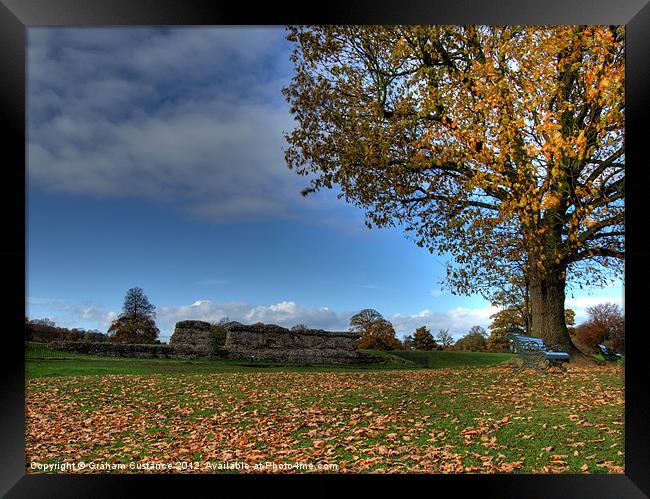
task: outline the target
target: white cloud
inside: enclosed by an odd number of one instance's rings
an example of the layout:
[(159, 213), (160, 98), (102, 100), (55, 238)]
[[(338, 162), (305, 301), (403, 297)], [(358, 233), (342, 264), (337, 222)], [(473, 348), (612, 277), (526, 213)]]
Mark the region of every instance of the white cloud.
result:
[(271, 323), (287, 327), (291, 327), (302, 322), (310, 327), (335, 331), (344, 331), (348, 329), (349, 319), (354, 312), (334, 312), (326, 307), (318, 308), (309, 308), (303, 307), (292, 301), (284, 301), (269, 305), (254, 305), (238, 302), (214, 303), (209, 300), (197, 300), (193, 304), (186, 306), (160, 308), (157, 313), (157, 321), (161, 330), (161, 337), (169, 337), (173, 331), (175, 323), (182, 320), (202, 320), (212, 322), (216, 322), (224, 317), (244, 323), (252, 324), (258, 322)]
[(283, 165), (281, 131), (290, 127), (289, 119), (282, 110), (266, 106), (242, 106), (229, 117), (222, 109), (205, 109), (203, 113), (188, 114), (179, 109), (171, 116), (114, 122), (104, 119), (84, 119), (66, 116), (42, 124), (32, 134), (28, 148), (28, 172), (31, 179), (46, 189), (58, 192), (87, 195), (147, 197), (159, 201), (173, 200), (183, 204), (187, 212), (210, 219), (227, 220), (257, 216), (288, 216), (299, 211), (294, 209), (297, 204), (308, 204), (298, 195), (303, 182)]
[(479, 308), (467, 308), (459, 307), (446, 311), (431, 311), (427, 309), (421, 311), (417, 313), (407, 315), (397, 314), (390, 319), (393, 323), (397, 331), (403, 334), (410, 334), (417, 328), (423, 326), (427, 326), (434, 335), (440, 329), (449, 329), (450, 334), (456, 339), (466, 334), (472, 326), (479, 325), (487, 329), (490, 323), (490, 316), (499, 311), (499, 308), (488, 306)]
[(71, 328), (76, 327), (95, 329), (106, 332), (112, 321), (118, 317), (118, 312), (113, 310), (109, 310), (99, 305), (92, 303), (71, 304), (59, 299), (49, 298), (31, 297), (26, 300), (26, 314), (28, 318), (32, 319), (48, 317), (58, 325)]
[(297, 310), (296, 302), (285, 301), (271, 306), (267, 308), (272, 312), (281, 313), (285, 313), (291, 315), (295, 314)]
[(486, 306), (486, 307), (470, 309), (462, 307), (458, 307), (452, 310), (451, 313), (454, 318), (467, 318), (479, 320), (483, 321), (489, 319), (490, 316), (496, 313), (500, 310), (498, 307), (490, 306)]
[(588, 319), (588, 314), (586, 310), (588, 308), (600, 304), (609, 303), (613, 303), (621, 307), (622, 311), (624, 311), (624, 295), (621, 293), (620, 295), (600, 296), (584, 296), (573, 298), (566, 298), (565, 303), (565, 307), (574, 310), (576, 313), (576, 324), (580, 324)]
[(596, 305), (604, 303), (614, 303), (620, 306), (624, 305), (623, 295), (617, 296), (613, 295), (611, 296), (605, 296), (601, 297), (595, 296), (586, 296), (575, 298), (568, 298), (564, 301), (569, 308), (584, 309)]
[(85, 196), (134, 197), (177, 204), (178, 209), (213, 222), (272, 217), (305, 217), (328, 202), (327, 198), (305, 200), (298, 194), (309, 182), (287, 169), (283, 157), (284, 133), (295, 125), (280, 91), (290, 77), (288, 56), (282, 28), (214, 28), (174, 29), (93, 29), (81, 28), (29, 29), (28, 47), (28, 174), (30, 182), (48, 191)]

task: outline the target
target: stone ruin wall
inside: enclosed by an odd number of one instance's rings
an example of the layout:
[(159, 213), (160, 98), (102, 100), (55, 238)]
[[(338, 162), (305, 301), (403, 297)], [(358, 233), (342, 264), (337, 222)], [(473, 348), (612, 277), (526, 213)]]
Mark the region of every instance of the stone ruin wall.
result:
[(178, 359), (188, 360), (205, 358), (206, 356), (204, 352), (195, 348), (180, 345), (174, 346), (163, 344), (137, 344), (102, 342), (85, 342), (55, 341), (48, 344), (49, 348), (59, 351), (97, 356), (139, 358)]
[(202, 352), (205, 357), (222, 357), (234, 359), (293, 362), (303, 364), (333, 363), (340, 364), (373, 362), (379, 360), (372, 356), (356, 351), (356, 346), (359, 335), (355, 333), (312, 330), (293, 331), (276, 325), (259, 323), (251, 325), (246, 325), (236, 322), (232, 322), (217, 326), (201, 321), (182, 321), (177, 323), (170, 341), (172, 347), (190, 349), (198, 354)]
[(176, 323), (175, 329), (170, 339), (170, 346), (179, 345), (188, 346), (199, 350), (208, 351), (212, 350), (216, 346), (222, 346), (225, 341), (225, 333), (219, 334), (216, 328), (207, 322), (195, 320), (184, 320)]
[(272, 324), (259, 324), (247, 325), (231, 322), (217, 327), (205, 321), (186, 320), (177, 323), (169, 344), (154, 344), (142, 345), (105, 342), (97, 343), (84, 343), (64, 341), (51, 342), (50, 346), (57, 350), (104, 356), (123, 357), (193, 359), (226, 358), (245, 360), (278, 361), (302, 364), (332, 364), (369, 363), (381, 361), (381, 358), (355, 351), (359, 334), (346, 332), (332, 332), (311, 329), (294, 331)]
[(222, 326), (227, 331), (225, 345), (229, 358), (292, 362), (309, 364), (324, 363), (334, 363), (339, 364), (373, 362), (376, 358), (356, 351), (359, 335), (355, 333), (343, 332), (332, 332), (310, 329), (294, 331), (272, 324), (261, 324), (245, 325), (234, 322)]
[(99, 343), (81, 343), (65, 341), (51, 342), (50, 347), (56, 350), (101, 356), (118, 357), (178, 359), (181, 360), (206, 359), (218, 357), (226, 357), (227, 353), (223, 347), (226, 337), (226, 331), (215, 327), (209, 323), (202, 321), (185, 320), (177, 323), (169, 344), (138, 344), (103, 342)]

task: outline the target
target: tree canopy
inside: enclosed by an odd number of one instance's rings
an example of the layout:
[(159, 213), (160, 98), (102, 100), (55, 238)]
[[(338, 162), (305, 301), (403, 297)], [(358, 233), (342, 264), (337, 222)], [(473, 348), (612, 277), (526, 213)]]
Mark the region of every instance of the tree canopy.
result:
[(509, 267), (521, 264), (524, 283), (530, 293), (533, 334), (572, 349), (564, 318), (564, 297), (567, 278), (581, 284), (598, 285), (621, 273), (624, 254), (624, 28), (620, 26), (345, 26), (289, 27), (295, 76), (284, 92), (298, 125), (287, 136), (286, 162), (299, 174), (311, 177), (304, 194), (338, 186), (340, 198), (365, 209), (367, 226), (401, 225), (418, 245), (448, 256), (447, 283), (456, 292), (467, 294), (479, 292), (490, 300), (498, 283), (508, 284)]
[(148, 316), (132, 317), (123, 315), (111, 323), (111, 325), (108, 330), (109, 341), (117, 343), (148, 344), (156, 342), (159, 334), (159, 330), (153, 318)]
[(587, 308), (588, 320), (581, 324), (576, 329), (576, 335), (585, 348), (592, 349), (595, 344), (604, 342), (619, 351), (625, 351), (625, 322), (624, 317), (619, 306), (613, 303), (602, 303)]
[(376, 323), (385, 321), (384, 317), (377, 311), (373, 309), (364, 309), (359, 312), (351, 317), (350, 322), (350, 330), (356, 332), (366, 332), (370, 326)]
[(425, 325), (421, 327), (416, 329), (414, 336), (414, 346), (416, 350), (433, 350), (437, 348), (437, 344), (433, 336), (430, 331)]
[(387, 320), (377, 311), (373, 309), (364, 309), (351, 317), (350, 322), (350, 331), (362, 333), (357, 346), (362, 349), (394, 350), (406, 348), (397, 338), (392, 324)]
[(144, 293), (143, 289), (139, 287), (134, 287), (129, 289), (126, 293), (122, 309), (122, 316), (133, 318), (155, 317), (155, 306), (151, 304), (148, 298)]
[(509, 348), (510, 342), (506, 336), (507, 334), (512, 333), (520, 335), (527, 335), (525, 322), (520, 311), (517, 307), (511, 306), (496, 313), (491, 316), (492, 321), (489, 327), (490, 334), (487, 340), (487, 348), (491, 350), (505, 350)]
[(365, 349), (388, 350), (400, 350), (405, 348), (403, 344), (397, 339), (395, 330), (390, 322), (385, 320), (373, 322), (363, 333), (358, 343), (358, 348)]
[(457, 341), (454, 345), (454, 349), (458, 350), (473, 351), (481, 351), (485, 350), (487, 346), (486, 337), (487, 336), (485, 330), (479, 326), (473, 326), (468, 333)]
[(142, 289), (138, 287), (134, 287), (129, 289), (126, 293), (122, 309), (122, 312), (118, 318), (114, 320), (108, 330), (108, 334), (111, 341), (115, 342), (132, 343), (154, 343), (159, 336), (159, 330), (155, 322), (155, 307), (149, 300)]
[(439, 329), (436, 335), (436, 338), (443, 348), (447, 348), (454, 343), (454, 340), (448, 329)]

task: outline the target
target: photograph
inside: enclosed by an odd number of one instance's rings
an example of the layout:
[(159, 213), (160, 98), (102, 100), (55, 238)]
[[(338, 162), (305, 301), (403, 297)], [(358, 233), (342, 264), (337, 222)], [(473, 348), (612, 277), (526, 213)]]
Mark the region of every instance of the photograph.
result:
[(626, 120), (626, 25), (617, 24), (292, 24), (288, 25), (132, 26), (27, 26), (25, 36), (25, 425), (25, 474), (233, 474), (624, 475), (626, 471), (626, 247), (625, 146)]

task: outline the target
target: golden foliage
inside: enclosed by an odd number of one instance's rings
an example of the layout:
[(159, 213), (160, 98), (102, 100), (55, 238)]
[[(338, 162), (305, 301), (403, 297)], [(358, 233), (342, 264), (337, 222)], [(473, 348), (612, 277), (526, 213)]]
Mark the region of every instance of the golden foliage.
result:
[[(603, 26), (499, 26), (352, 26), (344, 27), (291, 27), (288, 39), (296, 44), (292, 58), (297, 72), (285, 92), (299, 125), (287, 137), (290, 147), (286, 153), (288, 165), (302, 175), (312, 175), (311, 191), (339, 185), (345, 200), (367, 208), (368, 225), (403, 224), (419, 245), (454, 256), (455, 269), (447, 276), (462, 293), (487, 269), (518, 253), (528, 256), (532, 270), (542, 275), (564, 272), (570, 265), (576, 277), (580, 273), (579, 262), (623, 258), (624, 190), (624, 28)], [(584, 267), (584, 274), (594, 278), (597, 269)]]

